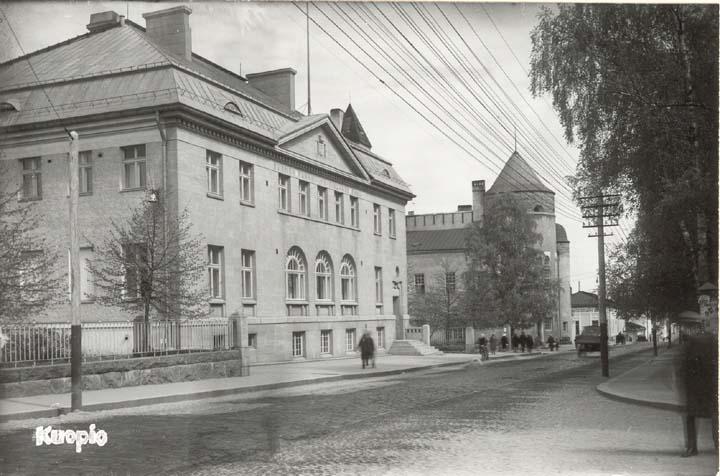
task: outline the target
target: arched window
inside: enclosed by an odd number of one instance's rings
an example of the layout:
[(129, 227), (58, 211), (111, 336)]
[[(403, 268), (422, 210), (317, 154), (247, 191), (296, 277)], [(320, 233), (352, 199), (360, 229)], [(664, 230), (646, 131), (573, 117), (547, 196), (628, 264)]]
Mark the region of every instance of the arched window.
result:
[(357, 283), (356, 280), (356, 270), (353, 258), (349, 255), (345, 255), (342, 260), (340, 266), (341, 288), (341, 301), (356, 301), (357, 297), (356, 288)]
[(225, 110), (234, 114), (236, 114), (242, 117), (244, 117), (244, 115), (236, 103), (235, 103), (231, 101), (227, 103), (226, 103), (224, 107)]
[(540, 205), (536, 205), (533, 210), (535, 211), (533, 212), (543, 212), (544, 210), (542, 206)]
[(327, 252), (321, 251), (318, 255), (315, 262), (316, 286), (316, 296), (317, 300), (332, 300), (333, 296), (333, 269), (331, 259)]
[(301, 249), (297, 247), (294, 247), (289, 250), (286, 261), (286, 293), (287, 299), (294, 300), (306, 300), (306, 276), (307, 270), (305, 257)]
[(383, 168), (381, 172), (383, 176), (389, 177), (391, 176), (389, 170), (385, 168)]

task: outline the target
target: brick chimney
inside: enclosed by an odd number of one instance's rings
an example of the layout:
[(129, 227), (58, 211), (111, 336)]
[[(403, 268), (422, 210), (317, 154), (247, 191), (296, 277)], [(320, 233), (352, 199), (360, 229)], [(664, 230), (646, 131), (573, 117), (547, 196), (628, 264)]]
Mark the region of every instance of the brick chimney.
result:
[(103, 12), (90, 14), (90, 23), (86, 26), (89, 31), (93, 33), (117, 26), (124, 24), (123, 23), (124, 17), (113, 11), (107, 11)]
[(330, 117), (332, 121), (339, 131), (343, 130), (342, 129), (342, 124), (344, 115), (344, 111), (338, 108), (334, 108), (330, 110)]
[(292, 111), (295, 109), (295, 79), (296, 71), (291, 68), (284, 68), (275, 70), (248, 74), (246, 76), (248, 84), (264, 93)]
[(473, 203), (472, 207), (473, 215), (473, 222), (483, 222), (485, 199), (485, 180), (476, 180), (472, 182), (472, 193)]
[(165, 51), (173, 55), (190, 61), (192, 56), (192, 44), (191, 31), (189, 17), (193, 10), (186, 6), (179, 6), (158, 11), (145, 13), (143, 17), (146, 21), (146, 31), (151, 40), (152, 40)]

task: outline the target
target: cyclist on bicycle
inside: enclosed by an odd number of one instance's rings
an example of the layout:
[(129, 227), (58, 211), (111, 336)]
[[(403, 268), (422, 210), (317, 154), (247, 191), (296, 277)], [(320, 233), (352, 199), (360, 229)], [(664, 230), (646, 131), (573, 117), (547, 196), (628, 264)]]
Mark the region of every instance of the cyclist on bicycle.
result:
[(478, 339), (479, 353), (481, 354), (481, 358), (482, 360), (486, 360), (489, 358), (487, 344), (487, 338), (486, 340), (485, 334), (481, 334), (480, 338)]

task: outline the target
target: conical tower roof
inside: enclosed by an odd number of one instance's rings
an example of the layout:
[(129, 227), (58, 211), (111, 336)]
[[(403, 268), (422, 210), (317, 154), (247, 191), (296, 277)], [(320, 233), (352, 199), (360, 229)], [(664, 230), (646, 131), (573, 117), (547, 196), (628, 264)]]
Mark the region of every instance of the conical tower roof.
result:
[(492, 194), (512, 192), (540, 192), (555, 193), (544, 185), (534, 170), (522, 157), (516, 150), (508, 160), (504, 167), (487, 193)]
[(345, 111), (342, 123), (341, 130), (342, 135), (349, 140), (363, 145), (371, 149), (372, 146), (351, 104), (349, 104), (346, 111)]

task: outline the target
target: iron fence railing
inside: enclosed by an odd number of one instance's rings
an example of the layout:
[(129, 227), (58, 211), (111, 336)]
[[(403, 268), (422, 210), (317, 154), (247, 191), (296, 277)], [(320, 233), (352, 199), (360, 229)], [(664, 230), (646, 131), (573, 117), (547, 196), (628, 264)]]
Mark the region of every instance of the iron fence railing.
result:
[[(191, 320), (157, 320), (133, 322), (82, 322), (82, 347), (83, 361), (91, 361), (190, 352), (225, 350), (235, 347), (233, 322), (225, 318), (210, 318)], [(6, 343), (0, 351), (0, 367), (16, 366), (49, 365), (68, 362), (70, 358), (70, 323), (36, 323), (34, 324), (6, 326), (2, 328)]]

